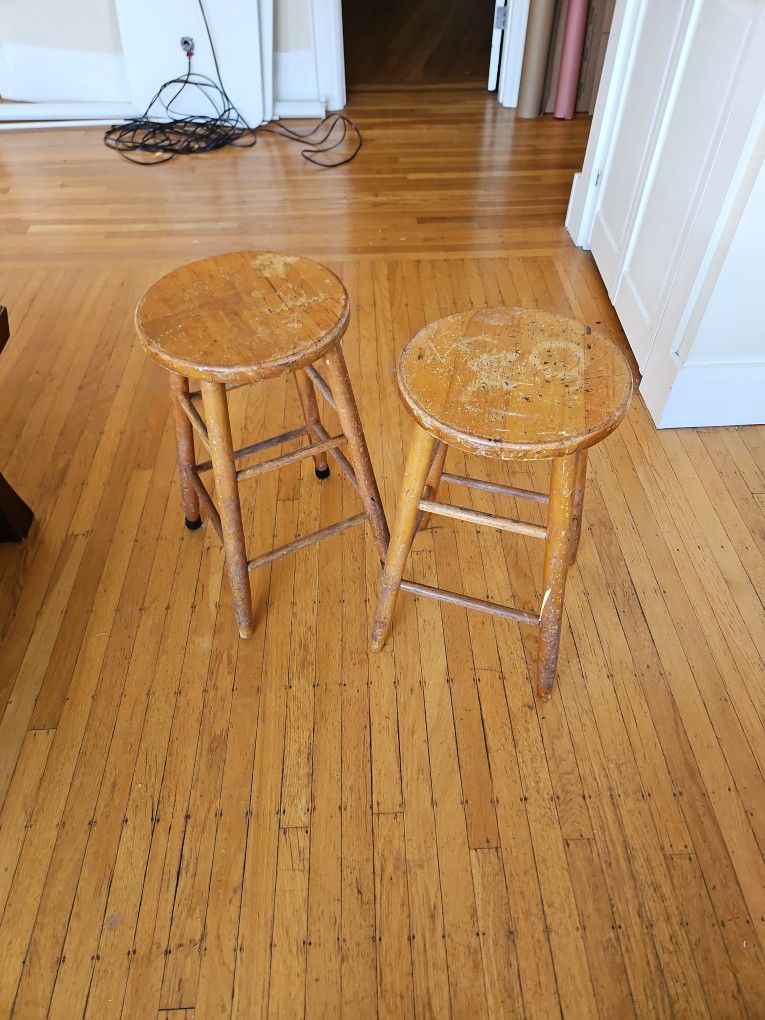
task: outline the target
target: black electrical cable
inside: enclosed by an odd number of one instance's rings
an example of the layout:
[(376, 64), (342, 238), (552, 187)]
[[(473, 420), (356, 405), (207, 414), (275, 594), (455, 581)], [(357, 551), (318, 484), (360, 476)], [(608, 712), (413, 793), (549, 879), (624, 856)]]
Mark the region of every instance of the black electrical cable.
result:
[[(164, 83), (154, 96), (141, 116), (110, 127), (104, 134), (104, 143), (129, 161), (143, 166), (167, 162), (178, 155), (211, 152), (229, 145), (250, 147), (256, 144), (256, 129), (251, 128), (229, 97), (223, 84), (218, 60), (203, 1), (197, 0), (212, 54), (217, 80), (191, 71), (192, 50), (187, 53), (188, 66), (185, 74)], [(353, 159), (361, 148), (362, 140), (357, 127), (341, 114), (330, 114), (308, 133), (298, 132), (281, 124), (264, 126), (259, 129), (301, 144), (301, 155), (309, 162), (322, 168), (341, 166)], [(172, 108), (182, 94), (190, 89), (196, 90), (212, 108), (212, 115), (185, 115)], [(350, 153), (335, 159), (324, 159), (326, 155), (342, 149), (347, 137), (351, 143)], [(164, 119), (152, 114), (158, 105), (165, 113)]]
[[(256, 140), (254, 132), (244, 120), (223, 89), (209, 77), (191, 72), (191, 58), (189, 54), (187, 74), (164, 83), (152, 99), (142, 116), (110, 127), (104, 134), (105, 145), (119, 152), (121, 156), (131, 162), (144, 165), (166, 162), (181, 154), (211, 152), (228, 145), (253, 146)], [(212, 115), (183, 115), (173, 110), (173, 105), (184, 91), (191, 88), (198, 91), (214, 110)], [(152, 111), (159, 104), (167, 115), (163, 120), (153, 116)]]
[[(362, 146), (362, 137), (358, 128), (349, 119), (338, 113), (334, 113), (327, 116), (309, 132), (301, 133), (282, 124), (272, 124), (260, 127), (261, 131), (271, 133), (306, 146), (301, 151), (302, 157), (315, 165), (325, 168), (342, 166), (355, 158)], [(352, 141), (349, 154), (344, 157), (328, 162), (314, 157), (322, 154), (337, 151), (349, 135)], [(334, 131), (336, 127), (340, 128), (339, 132)]]

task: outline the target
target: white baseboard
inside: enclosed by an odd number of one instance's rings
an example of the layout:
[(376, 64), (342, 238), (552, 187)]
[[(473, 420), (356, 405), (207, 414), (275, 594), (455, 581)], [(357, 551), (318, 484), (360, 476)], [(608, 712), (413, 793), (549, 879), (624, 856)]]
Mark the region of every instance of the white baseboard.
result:
[(274, 118), (279, 119), (288, 119), (292, 118), (307, 119), (322, 119), (326, 114), (326, 106), (322, 101), (316, 100), (292, 101), (281, 101), (277, 100), (274, 104)]
[(585, 206), (588, 196), (589, 180), (585, 179), (583, 172), (579, 172), (574, 174), (565, 220), (565, 225), (576, 246), (586, 250), (590, 249), (590, 241), (591, 223), (584, 225)]
[(313, 37), (315, 56), (317, 87), (317, 94), (323, 101), (327, 110), (338, 111), (346, 106), (345, 62), (344, 57), (342, 0), (311, 0)]
[(52, 103), (25, 102), (21, 103), (0, 103), (0, 128), (5, 129), (29, 127), (28, 122), (33, 122), (37, 127), (42, 122), (58, 122), (85, 121), (116, 122), (136, 115), (136, 111), (130, 103), (86, 102), (70, 102)]
[(51, 129), (82, 127), (110, 126), (120, 122), (123, 118), (110, 119), (50, 120), (0, 123), (0, 132), (8, 131)]
[(659, 393), (653, 394), (650, 379), (644, 378), (640, 390), (659, 428), (697, 427), (765, 424), (765, 363), (738, 362), (734, 363), (686, 363), (680, 366), (665, 402), (661, 406)]
[(126, 103), (131, 99), (122, 54), (59, 49), (3, 43), (0, 65), (0, 94), (5, 99), (26, 102), (74, 102)]

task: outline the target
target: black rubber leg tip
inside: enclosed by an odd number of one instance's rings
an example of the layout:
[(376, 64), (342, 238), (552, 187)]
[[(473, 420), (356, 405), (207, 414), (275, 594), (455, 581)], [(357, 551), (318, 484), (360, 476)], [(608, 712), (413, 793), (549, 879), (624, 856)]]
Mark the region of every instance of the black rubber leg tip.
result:
[(200, 516), (195, 520), (190, 520), (187, 518), (185, 518), (185, 524), (186, 528), (193, 531), (201, 528), (203, 522)]
[(327, 479), (330, 475), (330, 470), (329, 465), (323, 469), (316, 467), (315, 470), (316, 477), (321, 480)]

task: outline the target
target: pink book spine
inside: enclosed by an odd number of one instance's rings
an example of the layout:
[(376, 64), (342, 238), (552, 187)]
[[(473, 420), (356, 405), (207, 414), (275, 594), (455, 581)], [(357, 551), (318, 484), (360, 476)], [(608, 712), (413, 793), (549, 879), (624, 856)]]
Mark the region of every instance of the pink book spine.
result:
[(587, 19), (588, 0), (569, 0), (554, 112), (555, 117), (561, 119), (571, 119), (574, 115)]

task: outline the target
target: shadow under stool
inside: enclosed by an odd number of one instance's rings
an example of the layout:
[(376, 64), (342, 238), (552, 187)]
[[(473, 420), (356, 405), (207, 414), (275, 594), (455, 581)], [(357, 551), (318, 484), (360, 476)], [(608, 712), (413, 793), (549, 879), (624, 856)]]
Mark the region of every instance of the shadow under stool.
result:
[[(577, 321), (540, 311), (500, 307), (449, 316), (424, 327), (406, 344), (397, 367), (401, 399), (415, 422), (374, 620), (372, 649), (379, 652), (388, 636), (399, 589), (538, 627), (537, 696), (544, 701), (550, 698), (557, 666), (564, 593), (568, 570), (576, 558), (580, 535), (588, 449), (612, 433), (627, 412), (632, 394), (632, 375), (626, 360), (613, 343)], [(542, 539), (545, 543), (542, 605), (538, 615), (401, 578), (416, 533), (429, 513)], [(550, 490), (545, 494), (444, 472), (447, 447), (455, 446), (470, 454), (511, 461), (551, 460)], [(548, 505), (546, 527), (436, 501), (440, 481)]]
[[(248, 573), (277, 559), (368, 520), (382, 558), (389, 542), (387, 525), (340, 342), (349, 322), (349, 298), (342, 283), (329, 269), (306, 258), (269, 253), (240, 252), (203, 259), (172, 271), (147, 290), (136, 311), (136, 326), (146, 352), (169, 372), (183, 510), (190, 530), (201, 526), (200, 507), (221, 537), (240, 637), (249, 638), (255, 629)], [(329, 475), (328, 453), (360, 494), (364, 511), (253, 559), (247, 557), (238, 486), (240, 481), (312, 456), (319, 480)], [(305, 423), (292, 430), (235, 450), (233, 446), (227, 395), (230, 389), (288, 374), (294, 377)], [(238, 462), (307, 435), (309, 445), (257, 463), (238, 467)], [(315, 386), (337, 413), (342, 432), (331, 436), (321, 422)], [(218, 507), (200, 476), (212, 470)], [(209, 459), (197, 463), (194, 434), (209, 454)], [(200, 381), (192, 390), (189, 379)]]

